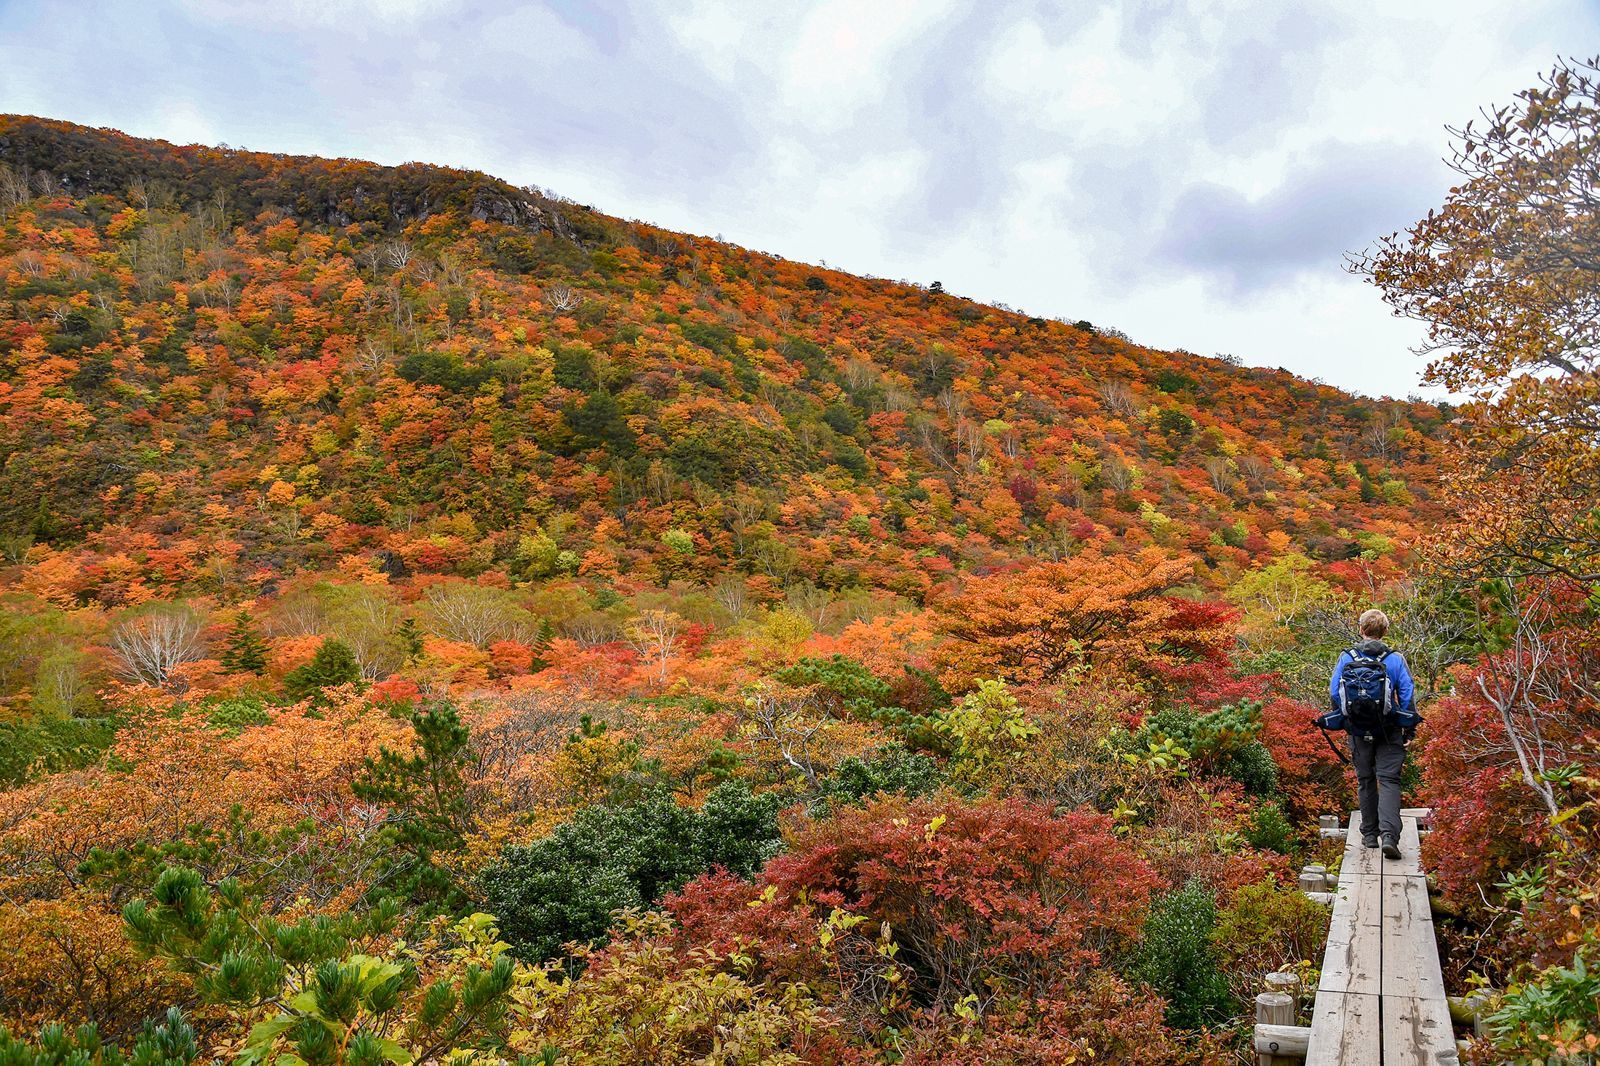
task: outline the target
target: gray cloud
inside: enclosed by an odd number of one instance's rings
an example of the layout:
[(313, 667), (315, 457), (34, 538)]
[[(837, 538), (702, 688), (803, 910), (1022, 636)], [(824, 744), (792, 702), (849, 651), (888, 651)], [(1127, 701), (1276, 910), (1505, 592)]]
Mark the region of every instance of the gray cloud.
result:
[(1414, 219), (1439, 195), (1433, 183), (1417, 173), (1418, 150), (1397, 146), (1373, 146), (1327, 143), (1313, 155), (1298, 159), (1274, 189), (1254, 199), (1217, 183), (1199, 183), (1188, 186), (1177, 196), (1156, 249), (1156, 257), (1220, 281), (1236, 292), (1257, 291), (1293, 281), (1299, 271), (1337, 271), (1342, 255)]
[(1348, 16), (1331, 9), (1284, 8), (1245, 20), (1215, 57), (1213, 74), (1202, 87), (1202, 129), (1212, 147), (1234, 151), (1254, 149), (1270, 144), (1287, 126), (1304, 119), (1325, 74), (1324, 50), (1351, 30)]

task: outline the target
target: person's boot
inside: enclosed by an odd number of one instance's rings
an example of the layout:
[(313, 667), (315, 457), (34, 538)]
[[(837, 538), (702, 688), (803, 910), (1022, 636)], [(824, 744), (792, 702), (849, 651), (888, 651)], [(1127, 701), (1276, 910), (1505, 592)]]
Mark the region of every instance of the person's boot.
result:
[(1401, 858), (1401, 852), (1398, 843), (1398, 838), (1393, 834), (1384, 834), (1382, 847), (1384, 856), (1392, 860)]
[(1370, 834), (1364, 834), (1362, 838), (1362, 843), (1365, 848), (1370, 849), (1375, 849), (1379, 847), (1379, 836), (1375, 833)]

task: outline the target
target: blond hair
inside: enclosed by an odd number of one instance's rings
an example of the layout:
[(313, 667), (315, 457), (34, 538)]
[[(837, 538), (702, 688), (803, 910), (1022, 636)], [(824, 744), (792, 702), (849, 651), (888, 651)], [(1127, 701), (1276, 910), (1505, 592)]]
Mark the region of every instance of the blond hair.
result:
[(1369, 609), (1360, 615), (1358, 622), (1358, 629), (1362, 636), (1372, 638), (1381, 638), (1385, 636), (1389, 627), (1389, 619), (1383, 611), (1376, 609)]

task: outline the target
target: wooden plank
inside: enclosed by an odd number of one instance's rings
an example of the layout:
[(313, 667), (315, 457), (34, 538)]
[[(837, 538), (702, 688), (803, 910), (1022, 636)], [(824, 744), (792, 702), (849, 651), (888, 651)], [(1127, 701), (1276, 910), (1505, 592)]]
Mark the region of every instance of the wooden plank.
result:
[(1306, 1060), (1307, 1066), (1383, 1066), (1382, 1058), (1379, 999), (1376, 995), (1319, 992), (1314, 1008)]
[[(1336, 916), (1330, 929), (1318, 983), (1318, 998), (1325, 992), (1379, 995), (1382, 991), (1381, 957), (1383, 933), (1381, 922), (1381, 890), (1361, 891), (1348, 898), (1348, 905), (1336, 898), (1335, 905)], [(1381, 882), (1363, 878), (1360, 883), (1378, 886)], [(1339, 913), (1342, 905), (1346, 908), (1342, 921)]]
[(1346, 839), (1346, 846), (1341, 866), (1341, 877), (1346, 873), (1380, 875), (1382, 871), (1382, 858), (1379, 849), (1366, 849), (1361, 841), (1360, 815), (1358, 811), (1352, 813)]
[(1383, 879), (1383, 929), (1381, 994), (1386, 997), (1396, 996), (1444, 1001), (1445, 992), (1425, 879), (1418, 877), (1392, 877)]
[(1420, 861), (1420, 839), (1417, 823), (1414, 818), (1403, 818), (1402, 829), (1399, 841), (1401, 856), (1398, 860), (1383, 859), (1383, 872), (1385, 876), (1397, 874), (1408, 876), (1421, 876), (1422, 872)]
[(1383, 999), (1382, 1042), (1385, 1066), (1445, 1066), (1459, 1061), (1446, 1001), (1442, 996), (1437, 999), (1386, 995)]

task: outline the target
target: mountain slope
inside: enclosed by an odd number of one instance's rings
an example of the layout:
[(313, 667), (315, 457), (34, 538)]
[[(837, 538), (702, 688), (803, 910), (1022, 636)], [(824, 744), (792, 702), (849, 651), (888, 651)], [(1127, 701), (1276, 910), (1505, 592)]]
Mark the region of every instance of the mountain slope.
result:
[(1426, 505), (1428, 439), (1447, 414), (1431, 406), (1362, 400), (1288, 374), (1140, 347), (1109, 331), (1033, 318), (914, 286), (852, 276), (638, 224), (466, 171), (182, 147), (36, 118), (0, 117), (0, 487), (0, 535), (25, 587), (58, 602), (112, 606), (149, 597), (262, 589), (296, 570), (335, 570), (376, 580), (433, 572), (532, 580), (569, 571), (602, 580), (713, 580), (735, 571), (783, 586), (878, 589), (918, 600), (949, 575), (1099, 543), (1113, 551), (1153, 544), (1198, 555), (1220, 580), (1255, 561), (1294, 549), (1329, 560), (1390, 551)]

